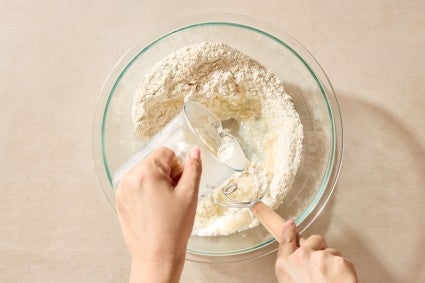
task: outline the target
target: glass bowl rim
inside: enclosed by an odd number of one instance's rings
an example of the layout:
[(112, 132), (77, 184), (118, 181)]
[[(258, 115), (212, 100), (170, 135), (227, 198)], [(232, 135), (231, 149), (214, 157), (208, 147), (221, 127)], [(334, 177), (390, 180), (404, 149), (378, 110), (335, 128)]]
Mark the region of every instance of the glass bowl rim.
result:
[[(184, 18), (162, 27), (153, 32), (150, 37), (129, 49), (122, 57), (110, 72), (105, 82), (100, 96), (93, 126), (93, 155), (97, 173), (105, 195), (114, 210), (115, 206), (111, 172), (108, 165), (105, 147), (105, 124), (110, 102), (117, 86), (127, 71), (139, 57), (156, 44), (165, 38), (181, 31), (204, 26), (227, 26), (249, 30), (270, 38), (290, 51), (302, 62), (317, 83), (326, 104), (329, 116), (331, 129), (331, 148), (329, 161), (319, 190), (303, 213), (295, 221), (300, 233), (304, 232), (322, 211), (333, 192), (340, 169), (342, 160), (343, 136), (342, 121), (338, 103), (331, 83), (316, 59), (296, 40), (285, 32), (263, 21), (250, 17), (234, 14), (224, 13), (222, 14), (199, 14)], [(204, 252), (187, 249), (188, 260), (210, 262), (230, 262), (250, 259), (263, 256), (277, 249), (277, 243), (275, 239), (271, 238), (247, 249), (225, 252)], [(279, 38), (285, 38), (285, 42)]]

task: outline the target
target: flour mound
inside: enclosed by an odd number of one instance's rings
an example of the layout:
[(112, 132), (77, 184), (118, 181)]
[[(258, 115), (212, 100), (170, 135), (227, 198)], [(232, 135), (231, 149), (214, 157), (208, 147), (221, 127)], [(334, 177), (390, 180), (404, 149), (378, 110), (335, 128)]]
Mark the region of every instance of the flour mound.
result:
[[(179, 49), (156, 64), (141, 81), (135, 95), (133, 107), (133, 118), (135, 126), (135, 138), (143, 142), (147, 141), (179, 113), (186, 101), (196, 101), (206, 106), (221, 120), (232, 124), (247, 157), (250, 161), (246, 172), (233, 175), (223, 186), (232, 181), (238, 184), (237, 194), (244, 199), (254, 198), (256, 190), (255, 182), (259, 181), (261, 187), (267, 189), (263, 202), (275, 209), (280, 205), (291, 188), (300, 163), (302, 151), (303, 127), (289, 95), (285, 91), (283, 84), (270, 70), (252, 58), (225, 44), (205, 42)], [(246, 208), (226, 208), (217, 204), (223, 197), (219, 187), (199, 202), (192, 234), (202, 236), (225, 235), (256, 226), (258, 222), (254, 215)], [(258, 180), (253, 180), (252, 174), (259, 176)]]

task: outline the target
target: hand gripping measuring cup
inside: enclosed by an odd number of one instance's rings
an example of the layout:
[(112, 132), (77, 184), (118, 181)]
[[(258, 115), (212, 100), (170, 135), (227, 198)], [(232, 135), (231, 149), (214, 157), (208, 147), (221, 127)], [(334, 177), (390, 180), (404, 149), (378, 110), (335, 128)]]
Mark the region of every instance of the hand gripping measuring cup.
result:
[(116, 171), (113, 177), (113, 184), (116, 189), (122, 176), (144, 158), (153, 150), (160, 147), (166, 147), (174, 151), (181, 167), (172, 174), (176, 175), (182, 171), (185, 157), (192, 147), (197, 146), (200, 148), (203, 168), (203, 172), (201, 178), (198, 198), (201, 199), (211, 191), (235, 173), (243, 171), (248, 163), (237, 139), (223, 130), (221, 122), (208, 108), (197, 102), (190, 101), (185, 103), (181, 112), (153, 137), (123, 165)]

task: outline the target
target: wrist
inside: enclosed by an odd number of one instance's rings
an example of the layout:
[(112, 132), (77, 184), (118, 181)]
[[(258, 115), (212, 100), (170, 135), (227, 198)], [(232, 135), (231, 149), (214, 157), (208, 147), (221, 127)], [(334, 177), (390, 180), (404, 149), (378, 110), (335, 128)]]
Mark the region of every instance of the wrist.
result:
[(171, 283), (178, 282), (182, 271), (185, 259), (185, 253), (180, 253), (176, 254), (157, 254), (150, 256), (132, 256), (131, 273), (130, 282), (152, 282)]

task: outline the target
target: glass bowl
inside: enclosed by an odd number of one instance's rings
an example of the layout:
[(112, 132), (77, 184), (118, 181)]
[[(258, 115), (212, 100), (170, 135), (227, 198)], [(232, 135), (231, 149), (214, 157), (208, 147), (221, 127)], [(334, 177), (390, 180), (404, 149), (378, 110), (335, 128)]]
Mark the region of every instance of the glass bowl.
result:
[[(182, 47), (206, 41), (225, 43), (252, 57), (273, 71), (284, 84), (287, 91), (292, 97), (304, 128), (303, 157), (292, 189), (282, 204), (276, 211), (285, 219), (294, 219), (301, 233), (309, 226), (320, 213), (332, 193), (340, 167), (342, 154), (342, 126), (339, 108), (331, 84), (319, 64), (303, 46), (286, 33), (264, 22), (243, 16), (227, 14), (206, 14), (189, 17), (166, 27), (159, 29), (141, 43), (130, 49), (116, 65), (106, 80), (95, 116), (93, 135), (94, 158), (98, 175), (105, 195), (115, 210), (114, 190), (112, 184), (112, 175), (133, 153), (134, 149), (132, 113), (132, 104), (134, 95), (139, 82), (156, 63), (172, 52)], [(261, 225), (251, 229), (226, 236), (213, 236), (209, 237), (191, 236), (187, 249), (187, 259), (196, 261), (213, 262), (229, 262), (250, 259), (268, 254), (277, 249), (277, 243)]]

